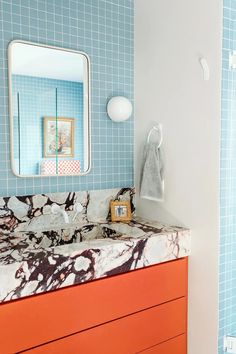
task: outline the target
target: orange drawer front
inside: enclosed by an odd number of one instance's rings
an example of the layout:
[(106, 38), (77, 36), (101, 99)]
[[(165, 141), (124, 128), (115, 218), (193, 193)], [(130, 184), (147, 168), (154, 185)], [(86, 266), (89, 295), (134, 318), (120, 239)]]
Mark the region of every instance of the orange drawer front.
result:
[[(92, 354), (133, 354), (159, 343), (184, 333), (186, 332), (186, 298), (183, 298), (152, 308), (94, 328), (47, 344), (24, 352), (28, 354)], [(176, 354), (176, 351), (167, 354)]]
[(141, 352), (138, 354), (187, 354), (187, 339), (185, 334), (184, 334), (168, 341), (148, 349)]
[(179, 298), (183, 296), (187, 296), (187, 259), (182, 259), (166, 263), (95, 281), (28, 298), (7, 303), (0, 305), (0, 333), (1, 353), (5, 354), (14, 353), (73, 334), (85, 329), (91, 328), (95, 326), (136, 312), (143, 309), (160, 304), (164, 302)]

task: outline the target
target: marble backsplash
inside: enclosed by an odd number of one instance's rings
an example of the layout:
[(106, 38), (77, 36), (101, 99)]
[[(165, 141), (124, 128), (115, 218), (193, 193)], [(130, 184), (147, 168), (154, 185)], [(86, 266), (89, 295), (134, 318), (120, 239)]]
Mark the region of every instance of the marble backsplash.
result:
[[(30, 231), (49, 230), (55, 228), (67, 228), (79, 223), (96, 222), (104, 223), (110, 220), (110, 213), (109, 206), (111, 200), (130, 200), (132, 213), (135, 212), (135, 188), (124, 188), (122, 189), (99, 190), (77, 192), (63, 193), (45, 194), (26, 196), (0, 197), (0, 233), (6, 233), (16, 231)], [(70, 221), (69, 224), (65, 224), (62, 215), (53, 215), (51, 209), (52, 204), (58, 204), (61, 208), (67, 212)], [(74, 208), (75, 203), (81, 203), (83, 207), (82, 212), (78, 214), (73, 221), (75, 213)]]

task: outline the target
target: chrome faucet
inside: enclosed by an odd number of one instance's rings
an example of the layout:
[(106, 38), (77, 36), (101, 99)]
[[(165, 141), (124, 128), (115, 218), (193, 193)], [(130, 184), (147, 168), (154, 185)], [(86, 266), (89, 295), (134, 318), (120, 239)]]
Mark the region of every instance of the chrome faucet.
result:
[[(65, 223), (68, 224), (69, 224), (69, 217), (66, 211), (61, 208), (58, 204), (52, 204), (51, 208), (52, 214), (57, 215), (61, 215), (63, 218)], [(75, 213), (73, 218), (72, 221), (73, 223), (76, 219), (77, 215), (83, 211), (83, 205), (79, 203), (76, 203), (74, 206), (74, 211)]]
[(51, 207), (52, 214), (57, 215), (61, 215), (64, 219), (64, 221), (67, 225), (69, 222), (69, 217), (66, 211), (60, 208), (60, 206), (56, 204), (53, 204)]

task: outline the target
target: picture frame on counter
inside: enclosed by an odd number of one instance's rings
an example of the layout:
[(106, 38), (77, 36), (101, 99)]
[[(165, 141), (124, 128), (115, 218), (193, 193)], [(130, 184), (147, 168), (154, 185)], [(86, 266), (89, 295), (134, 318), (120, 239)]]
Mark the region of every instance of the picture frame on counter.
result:
[(110, 205), (111, 215), (111, 221), (118, 222), (126, 222), (131, 221), (132, 218), (131, 207), (130, 201), (111, 201)]

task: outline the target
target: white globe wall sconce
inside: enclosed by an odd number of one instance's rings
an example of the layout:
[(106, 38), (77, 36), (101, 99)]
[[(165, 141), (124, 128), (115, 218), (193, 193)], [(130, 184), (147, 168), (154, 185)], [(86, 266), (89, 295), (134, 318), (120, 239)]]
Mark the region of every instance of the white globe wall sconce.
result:
[(110, 99), (107, 105), (107, 111), (108, 115), (112, 121), (117, 122), (121, 122), (125, 121), (131, 117), (133, 110), (132, 103), (125, 97), (121, 96), (117, 96)]

